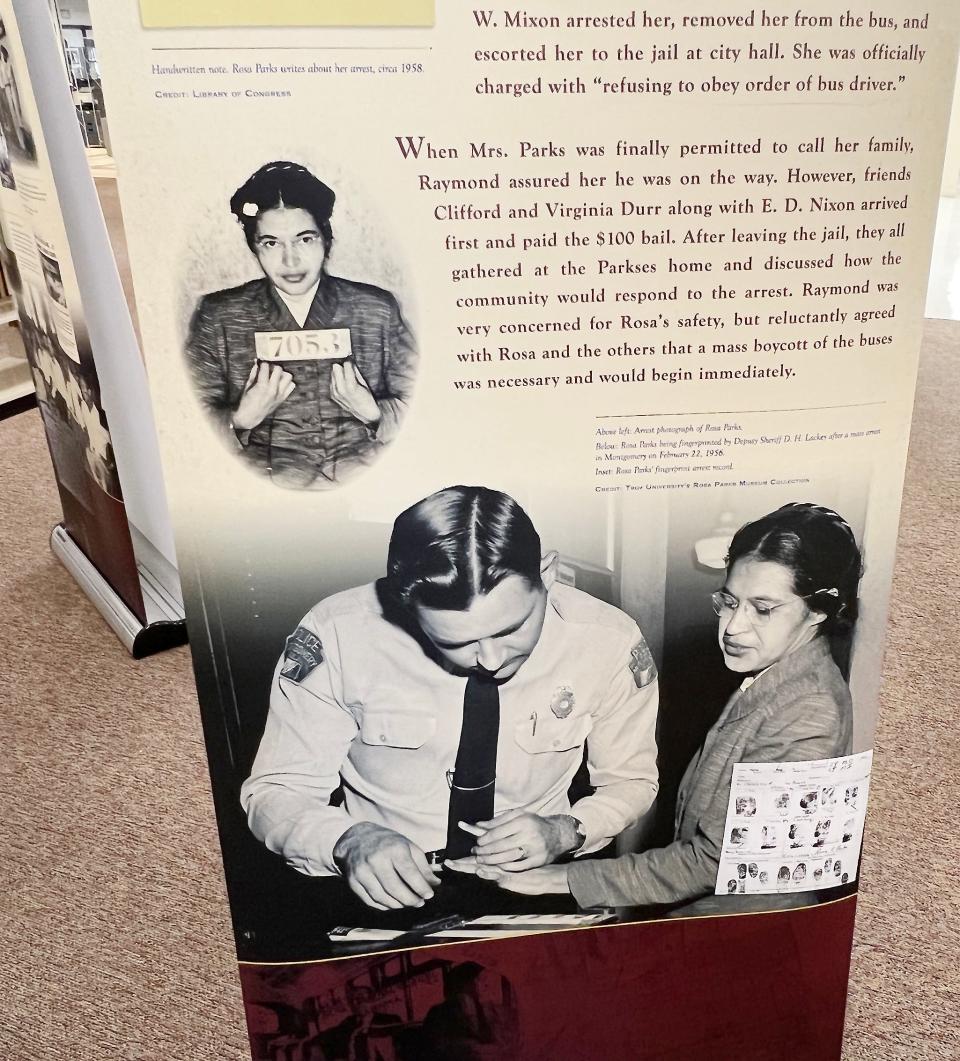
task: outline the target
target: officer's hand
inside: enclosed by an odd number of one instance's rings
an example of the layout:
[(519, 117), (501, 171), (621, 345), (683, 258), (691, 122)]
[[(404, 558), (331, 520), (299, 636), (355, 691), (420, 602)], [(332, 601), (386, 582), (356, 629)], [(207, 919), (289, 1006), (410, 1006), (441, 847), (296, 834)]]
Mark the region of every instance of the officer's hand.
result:
[(246, 383), (239, 403), (233, 414), (232, 421), (234, 428), (239, 431), (250, 430), (258, 425), (268, 416), (273, 413), (294, 390), (295, 386), (292, 375), (284, 370), (281, 365), (255, 361)]
[(440, 883), (440, 879), (431, 869), (422, 850), (399, 833), (374, 823), (360, 822), (350, 827), (340, 838), (334, 848), (333, 859), (352, 890), (365, 904), (380, 910), (423, 906), (425, 901), (433, 896), (433, 888)]
[(576, 846), (578, 838), (571, 817), (562, 815), (544, 817), (513, 809), (492, 819), (476, 823), (485, 831), (478, 839), (473, 851), (479, 866), (497, 866), (513, 870), (525, 870), (549, 864)]
[(339, 406), (358, 420), (371, 427), (379, 423), (381, 416), (379, 406), (362, 375), (352, 360), (332, 365), (330, 396)]
[(446, 861), (445, 866), (463, 872), (470, 872), (483, 879), (492, 881), (505, 890), (528, 895), (553, 894), (569, 894), (568, 866), (564, 865), (543, 867), (520, 871), (481, 866), (468, 859)]

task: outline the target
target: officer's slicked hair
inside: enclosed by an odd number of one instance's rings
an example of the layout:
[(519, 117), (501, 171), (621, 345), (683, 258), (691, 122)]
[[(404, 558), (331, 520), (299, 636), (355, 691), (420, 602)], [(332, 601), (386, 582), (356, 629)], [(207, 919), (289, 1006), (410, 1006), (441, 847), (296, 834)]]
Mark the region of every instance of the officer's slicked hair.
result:
[(457, 485), (445, 488), (412, 505), (396, 519), (388, 552), (387, 586), (395, 599), (405, 606), (419, 605), (444, 610), (465, 610), (479, 596), (487, 593), (509, 575), (521, 575), (533, 589), (541, 586), (541, 540), (528, 515), (513, 498), (502, 492), (482, 487)]

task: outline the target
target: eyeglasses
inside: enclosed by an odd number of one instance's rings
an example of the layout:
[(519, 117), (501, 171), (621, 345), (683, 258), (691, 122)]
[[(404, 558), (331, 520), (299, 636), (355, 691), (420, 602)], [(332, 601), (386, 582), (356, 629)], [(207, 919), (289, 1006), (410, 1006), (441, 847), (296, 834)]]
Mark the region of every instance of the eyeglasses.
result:
[(746, 619), (752, 626), (762, 626), (768, 622), (775, 611), (792, 603), (796, 600), (806, 600), (819, 595), (827, 595), (835, 597), (839, 595), (836, 588), (818, 590), (806, 595), (794, 597), (789, 600), (774, 604), (768, 604), (754, 601), (749, 599), (742, 601), (722, 589), (711, 594), (711, 599), (714, 611), (719, 618), (735, 613), (743, 604)]

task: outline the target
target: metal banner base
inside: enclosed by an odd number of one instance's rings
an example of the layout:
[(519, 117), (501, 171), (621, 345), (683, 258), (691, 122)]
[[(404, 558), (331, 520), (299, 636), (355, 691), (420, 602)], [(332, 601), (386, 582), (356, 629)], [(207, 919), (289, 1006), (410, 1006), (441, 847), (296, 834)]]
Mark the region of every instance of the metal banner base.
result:
[(138, 659), (187, 642), (187, 632), (182, 607), (152, 579), (141, 572), (141, 585), (147, 613), (152, 619), (146, 626), (130, 610), (96, 568), (79, 548), (61, 524), (56, 524), (51, 533), (51, 550), (70, 573), (133, 657)]

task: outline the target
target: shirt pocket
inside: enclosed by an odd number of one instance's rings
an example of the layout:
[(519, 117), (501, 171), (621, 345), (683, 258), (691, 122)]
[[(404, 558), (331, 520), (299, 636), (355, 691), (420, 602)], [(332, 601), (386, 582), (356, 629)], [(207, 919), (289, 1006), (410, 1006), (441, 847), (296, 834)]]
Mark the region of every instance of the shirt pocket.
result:
[(536, 722), (529, 718), (517, 724), (514, 730), (514, 737), (517, 744), (525, 751), (531, 754), (566, 752), (583, 746), (592, 727), (592, 715), (573, 716), (561, 719), (549, 713), (544, 716), (538, 716)]
[(436, 730), (436, 719), (426, 716), (393, 712), (374, 712), (364, 712), (361, 722), (360, 731), (360, 739), (364, 744), (375, 747), (406, 749), (419, 749), (432, 737)]

